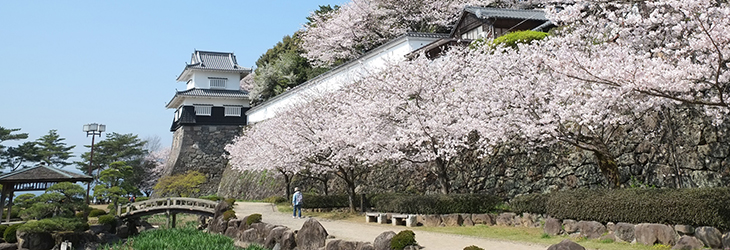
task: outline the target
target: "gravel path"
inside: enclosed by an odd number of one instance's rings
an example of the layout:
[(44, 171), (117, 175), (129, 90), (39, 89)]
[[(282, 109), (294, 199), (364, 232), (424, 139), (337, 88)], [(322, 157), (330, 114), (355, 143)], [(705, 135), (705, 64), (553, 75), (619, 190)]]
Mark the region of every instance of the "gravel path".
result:
[[(463, 250), (465, 246), (475, 245), (488, 250), (494, 249), (527, 250), (543, 250), (548, 248), (546, 246), (529, 243), (521, 243), (495, 240), (473, 237), (438, 233), (422, 231), (417, 228), (408, 228), (416, 233), (416, 241), (427, 250)], [(346, 221), (331, 220), (316, 218), (324, 227), (330, 235), (336, 239), (340, 239), (352, 241), (358, 241), (373, 242), (376, 237), (383, 232), (388, 231), (398, 232), (406, 228), (388, 225), (365, 223), (364, 218), (362, 223)], [(262, 214), (262, 220), (267, 223), (286, 226), (295, 230), (300, 229), (306, 219), (293, 219), (290, 214), (278, 212), (273, 204), (265, 203), (236, 202), (234, 209), (236, 214), (244, 216), (255, 213)]]

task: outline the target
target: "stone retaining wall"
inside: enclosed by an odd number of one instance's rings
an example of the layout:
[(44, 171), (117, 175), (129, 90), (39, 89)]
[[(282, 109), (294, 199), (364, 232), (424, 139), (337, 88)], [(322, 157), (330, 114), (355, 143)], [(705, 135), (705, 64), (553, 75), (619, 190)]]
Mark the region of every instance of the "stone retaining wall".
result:
[(201, 185), (199, 195), (216, 194), (221, 183), (221, 179), (228, 161), (224, 156), (226, 152), (224, 148), (228, 144), (237, 136), (241, 135), (242, 127), (237, 125), (198, 125), (194, 126), (182, 126), (174, 132), (170, 157), (165, 167), (163, 176), (182, 174), (190, 170), (195, 170), (203, 173), (206, 177), (206, 182)]

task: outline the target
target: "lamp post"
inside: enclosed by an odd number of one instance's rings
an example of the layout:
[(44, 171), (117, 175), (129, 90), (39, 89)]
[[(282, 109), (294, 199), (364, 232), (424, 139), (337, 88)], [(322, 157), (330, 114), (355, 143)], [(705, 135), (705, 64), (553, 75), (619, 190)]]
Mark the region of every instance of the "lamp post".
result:
[(86, 203), (90, 205), (89, 193), (90, 195), (90, 185), (93, 180), (92, 170), (93, 171), (92, 165), (93, 166), (94, 140), (96, 135), (101, 136), (105, 130), (106, 126), (102, 124), (92, 123), (83, 125), (83, 131), (87, 133), (87, 138), (90, 134), (92, 137), (92, 141), (90, 155), (88, 173), (89, 176), (92, 176), (92, 181), (88, 182), (87, 185)]

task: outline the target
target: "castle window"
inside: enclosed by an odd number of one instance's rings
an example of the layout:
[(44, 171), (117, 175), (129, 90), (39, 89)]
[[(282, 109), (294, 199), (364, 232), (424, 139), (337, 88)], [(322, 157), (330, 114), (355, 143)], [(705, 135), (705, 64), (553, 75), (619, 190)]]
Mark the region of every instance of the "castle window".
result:
[(225, 112), (225, 116), (231, 116), (240, 117), (241, 115), (242, 107), (240, 106), (224, 106)]
[(217, 78), (211, 77), (209, 78), (208, 78), (210, 82), (210, 88), (225, 88), (226, 86), (226, 84), (227, 78)]
[(181, 110), (182, 108), (183, 107), (179, 108), (176, 110), (174, 116), (175, 114), (174, 120), (177, 121), (178, 121), (181, 115), (182, 110)]
[(212, 110), (213, 105), (207, 104), (194, 104), (195, 112), (196, 115), (199, 116), (211, 116)]

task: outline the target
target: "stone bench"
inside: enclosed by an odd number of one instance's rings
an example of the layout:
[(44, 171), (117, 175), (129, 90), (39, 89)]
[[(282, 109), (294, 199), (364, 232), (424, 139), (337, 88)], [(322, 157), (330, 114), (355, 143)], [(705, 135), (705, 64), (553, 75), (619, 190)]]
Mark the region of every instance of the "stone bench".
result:
[(379, 223), (380, 218), (381, 214), (379, 213), (366, 213), (365, 215), (366, 223)]
[(408, 227), (413, 227), (417, 225), (417, 219), (416, 215), (400, 214), (392, 214), (394, 215), (391, 215), (392, 226), (396, 226), (400, 225)]

